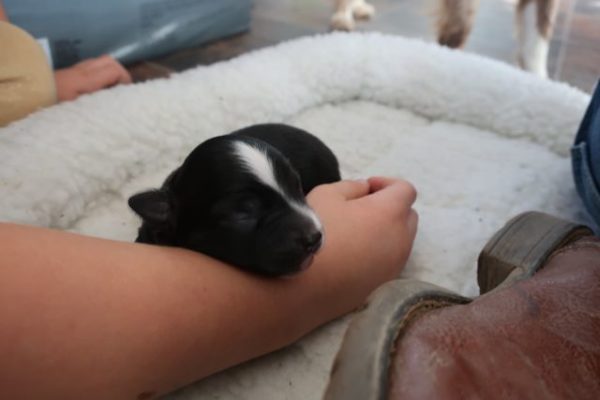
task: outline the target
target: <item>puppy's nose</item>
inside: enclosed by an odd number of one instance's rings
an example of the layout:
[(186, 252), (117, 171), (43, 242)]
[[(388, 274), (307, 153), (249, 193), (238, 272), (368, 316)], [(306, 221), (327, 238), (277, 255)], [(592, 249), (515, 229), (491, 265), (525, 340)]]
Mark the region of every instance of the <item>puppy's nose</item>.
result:
[(322, 234), (320, 231), (316, 231), (316, 232), (309, 234), (304, 238), (303, 243), (304, 246), (307, 251), (312, 252), (310, 253), (315, 252), (321, 247), (322, 243)]

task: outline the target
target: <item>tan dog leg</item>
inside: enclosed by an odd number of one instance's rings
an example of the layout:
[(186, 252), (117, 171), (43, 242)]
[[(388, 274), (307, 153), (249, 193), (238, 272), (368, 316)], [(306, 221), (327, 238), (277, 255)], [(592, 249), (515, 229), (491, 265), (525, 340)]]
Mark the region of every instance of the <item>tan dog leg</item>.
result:
[(453, 48), (462, 48), (464, 45), (472, 28), (475, 13), (478, 6), (479, 0), (439, 0), (438, 4), (437, 19), (437, 39), (440, 44)]
[(558, 7), (558, 0), (519, 0), (517, 7), (517, 35), (519, 44), (518, 59), (519, 63), (523, 69), (530, 71), (544, 78), (548, 77), (547, 68), (547, 60), (549, 48), (549, 41), (551, 37)]
[(375, 8), (370, 4), (369, 4), (364, 0), (354, 0), (352, 7), (353, 14), (356, 19), (368, 19), (373, 16), (375, 12)]
[(373, 6), (369, 4), (364, 0), (336, 0), (336, 10), (331, 19), (331, 27), (336, 30), (344, 30), (349, 31), (354, 29), (355, 25), (355, 19), (367, 19), (373, 16), (375, 10)]

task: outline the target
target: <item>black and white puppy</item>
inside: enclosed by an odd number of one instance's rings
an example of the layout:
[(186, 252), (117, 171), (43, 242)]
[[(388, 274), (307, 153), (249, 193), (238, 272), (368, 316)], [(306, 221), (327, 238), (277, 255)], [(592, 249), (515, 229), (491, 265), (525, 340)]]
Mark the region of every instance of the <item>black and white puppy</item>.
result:
[(129, 198), (129, 205), (143, 220), (136, 242), (182, 247), (200, 252), (252, 272), (273, 276), (293, 274), (308, 267), (323, 241), (322, 225), (316, 214), (306, 203), (305, 196), (315, 186), (340, 180), (338, 161), (332, 151), (319, 139), (305, 131), (283, 124), (261, 124), (242, 129), (227, 135), (212, 138), (200, 144), (166, 180), (161, 188), (137, 194)]

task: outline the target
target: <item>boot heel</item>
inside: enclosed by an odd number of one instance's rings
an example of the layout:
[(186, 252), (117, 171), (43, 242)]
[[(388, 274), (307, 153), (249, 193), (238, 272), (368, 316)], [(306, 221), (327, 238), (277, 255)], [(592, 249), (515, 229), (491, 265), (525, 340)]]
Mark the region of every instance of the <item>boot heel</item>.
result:
[(512, 219), (490, 239), (479, 255), (477, 276), (481, 294), (509, 285), (514, 282), (531, 276), (540, 269), (553, 252), (581, 237), (594, 234), (590, 228), (540, 212), (527, 212), (518, 215)]

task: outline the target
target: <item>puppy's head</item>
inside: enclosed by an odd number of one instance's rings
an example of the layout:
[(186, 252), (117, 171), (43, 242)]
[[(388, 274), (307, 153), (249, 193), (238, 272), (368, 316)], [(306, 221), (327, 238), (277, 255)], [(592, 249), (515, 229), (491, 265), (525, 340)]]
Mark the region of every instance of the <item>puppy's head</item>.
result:
[(222, 136), (207, 141), (196, 148), (185, 161), (165, 182), (161, 189), (138, 194), (129, 199), (130, 207), (143, 218), (143, 223), (139, 231), (138, 242), (178, 246), (201, 252), (250, 271), (273, 276), (293, 274), (309, 266), (314, 255), (321, 246), (323, 238), (322, 226), (316, 214), (306, 203), (299, 176), (284, 156), (271, 146), (256, 139)]

